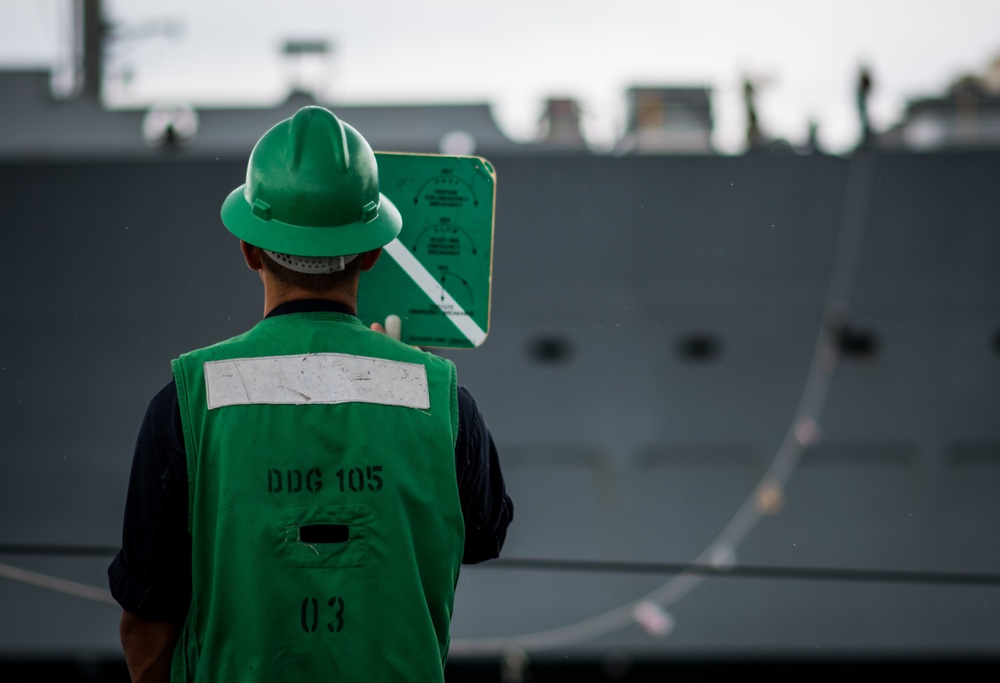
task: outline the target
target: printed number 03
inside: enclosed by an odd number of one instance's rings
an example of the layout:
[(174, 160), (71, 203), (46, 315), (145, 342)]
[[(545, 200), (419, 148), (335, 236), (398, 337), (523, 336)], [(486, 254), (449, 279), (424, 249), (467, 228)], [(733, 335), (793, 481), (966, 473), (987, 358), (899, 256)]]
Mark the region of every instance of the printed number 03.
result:
[[(301, 611), (301, 627), (307, 633), (312, 633), (317, 630), (320, 619), (320, 611), (319, 602), (314, 598), (306, 598), (302, 600)], [(334, 619), (326, 624), (328, 631), (332, 633), (338, 633), (344, 628), (344, 616), (345, 604), (342, 597), (331, 597), (327, 603), (327, 607), (331, 608), (331, 612), (323, 611)]]

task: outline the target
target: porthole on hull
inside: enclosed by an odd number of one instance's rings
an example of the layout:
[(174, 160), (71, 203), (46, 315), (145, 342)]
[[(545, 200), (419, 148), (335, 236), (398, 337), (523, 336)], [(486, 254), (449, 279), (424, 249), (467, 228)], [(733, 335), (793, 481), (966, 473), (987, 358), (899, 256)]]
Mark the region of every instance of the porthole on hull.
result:
[(561, 364), (570, 361), (574, 354), (574, 348), (572, 343), (568, 338), (556, 335), (545, 335), (534, 338), (528, 345), (528, 355), (534, 361), (547, 364)]
[(714, 361), (721, 357), (722, 351), (722, 341), (718, 336), (711, 333), (693, 333), (680, 338), (676, 346), (677, 353), (683, 361), (699, 363)]

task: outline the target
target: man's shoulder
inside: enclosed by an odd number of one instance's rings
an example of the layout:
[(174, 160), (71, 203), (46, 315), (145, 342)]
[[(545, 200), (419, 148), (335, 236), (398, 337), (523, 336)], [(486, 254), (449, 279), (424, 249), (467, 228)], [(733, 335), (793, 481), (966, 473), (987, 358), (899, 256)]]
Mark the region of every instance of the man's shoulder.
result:
[[(374, 331), (361, 325), (351, 326), (351, 333), (358, 336), (353, 340), (341, 346), (335, 343), (318, 347), (309, 345), (295, 349), (295, 355), (315, 353), (340, 353), (373, 357), (380, 357), (398, 361), (420, 364), (437, 371), (457, 376), (457, 369), (451, 360), (399, 341), (380, 332)], [(227, 360), (239, 356), (247, 351), (252, 343), (257, 328), (255, 327), (242, 333), (206, 346), (193, 349), (180, 355), (173, 363), (176, 369), (177, 364), (200, 363), (216, 360)]]
[(456, 373), (455, 365), (452, 361), (425, 350), (410, 345), (387, 336), (383, 333), (368, 330), (366, 339), (371, 346), (371, 350), (374, 355), (391, 355), (394, 359), (406, 362), (417, 363), (449, 373)]
[(231, 337), (214, 342), (204, 346), (193, 348), (181, 354), (178, 358), (196, 357), (194, 356), (206, 357), (210, 357), (222, 354), (228, 348), (237, 346), (249, 336), (252, 332), (253, 328)]

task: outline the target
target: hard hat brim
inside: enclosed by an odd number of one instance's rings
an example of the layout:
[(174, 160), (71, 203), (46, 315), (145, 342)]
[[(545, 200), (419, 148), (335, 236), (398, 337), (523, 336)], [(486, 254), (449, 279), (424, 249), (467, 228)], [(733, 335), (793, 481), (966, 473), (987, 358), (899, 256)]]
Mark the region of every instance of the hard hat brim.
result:
[(231, 192), (223, 204), (221, 211), (222, 220), (227, 229), (238, 238), (252, 245), (280, 253), (301, 256), (324, 257), (363, 253), (386, 245), (398, 235), (402, 226), (402, 219), (397, 207), (381, 193), (377, 217), (367, 222), (359, 221), (351, 224), (335, 226), (297, 226), (272, 219), (266, 220), (254, 214), (244, 195), (245, 185), (241, 185)]

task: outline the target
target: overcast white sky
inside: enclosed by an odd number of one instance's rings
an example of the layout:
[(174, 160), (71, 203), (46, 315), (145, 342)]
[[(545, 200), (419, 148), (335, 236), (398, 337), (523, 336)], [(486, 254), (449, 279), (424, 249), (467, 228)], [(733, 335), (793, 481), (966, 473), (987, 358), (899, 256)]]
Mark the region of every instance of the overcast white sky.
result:
[[(131, 74), (127, 87), (119, 82), (113, 91), (115, 103), (130, 104), (182, 100), (193, 104), (274, 102), (283, 96), (293, 71), (279, 48), (288, 37), (328, 39), (336, 47), (325, 69), (308, 72), (327, 100), (354, 103), (488, 101), (505, 132), (521, 139), (533, 133), (546, 96), (575, 96), (583, 105), (586, 129), (595, 141), (607, 143), (624, 127), (624, 91), (631, 85), (709, 85), (715, 90), (716, 145), (731, 152), (740, 149), (744, 128), (740, 86), (744, 73), (767, 81), (759, 90), (760, 120), (767, 134), (803, 141), (810, 117), (818, 121), (821, 141), (834, 151), (851, 147), (859, 132), (853, 96), (858, 65), (867, 62), (875, 75), (871, 109), (878, 128), (896, 121), (908, 99), (940, 93), (957, 74), (983, 71), (1000, 52), (1000, 0), (460, 0), (280, 0), (106, 0), (107, 17), (124, 29), (136, 29), (151, 20), (172, 19), (184, 26), (179, 35), (121, 41), (113, 48), (111, 70)], [(71, 18), (69, 0), (0, 0), (0, 66), (66, 62)]]

